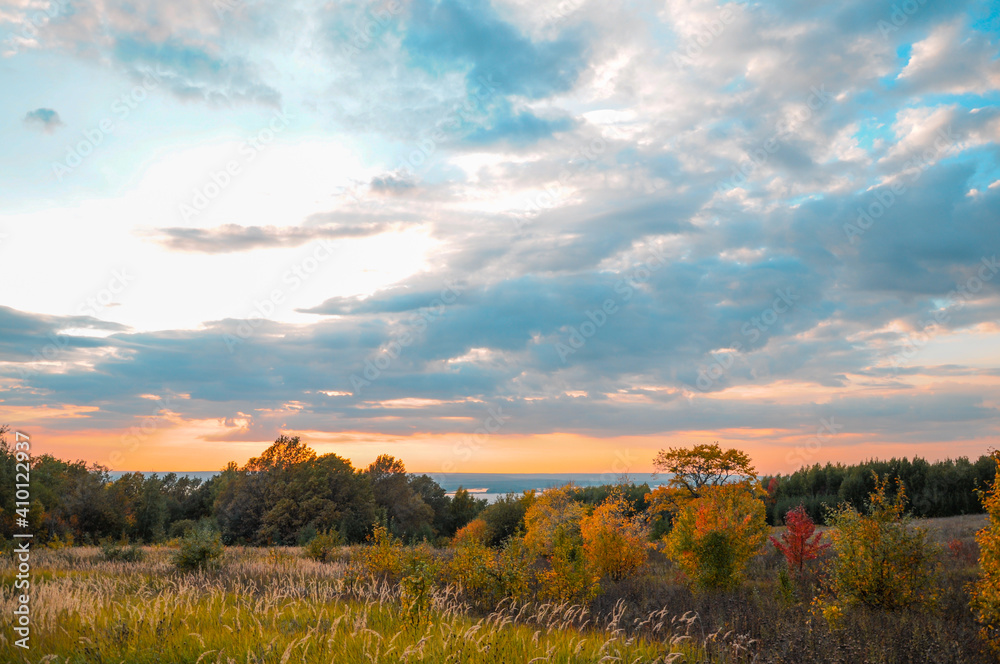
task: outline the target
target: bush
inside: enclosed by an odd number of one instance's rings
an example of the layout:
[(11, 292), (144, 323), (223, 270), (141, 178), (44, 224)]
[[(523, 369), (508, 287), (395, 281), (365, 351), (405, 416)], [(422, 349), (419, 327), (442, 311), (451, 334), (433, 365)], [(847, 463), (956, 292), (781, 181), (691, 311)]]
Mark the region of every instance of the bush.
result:
[(451, 544), (454, 546), (458, 546), (467, 541), (474, 541), (485, 544), (489, 538), (488, 528), (485, 521), (477, 518), (471, 521), (456, 532)]
[(224, 550), (219, 534), (206, 529), (200, 529), (189, 533), (181, 539), (179, 549), (172, 557), (173, 564), (182, 571), (205, 571), (219, 569), (222, 565)]
[(980, 633), (983, 639), (995, 652), (1000, 653), (1000, 455), (995, 455), (996, 467), (995, 478), (991, 487), (986, 491), (979, 491), (980, 498), (989, 516), (988, 525), (976, 534), (976, 540), (979, 546), (979, 558), (980, 570), (978, 579), (971, 588), (972, 596), (971, 604), (981, 628)]
[(363, 575), (384, 580), (396, 581), (401, 578), (404, 565), (404, 549), (402, 543), (390, 533), (384, 524), (377, 524), (368, 539), (368, 544), (360, 548), (354, 561), (359, 567)]
[(541, 494), (526, 511), (524, 519), (526, 529), (525, 543), (532, 552), (549, 558), (553, 554), (555, 543), (564, 537), (575, 544), (580, 542), (580, 523), (586, 512), (584, 507), (574, 501), (570, 493), (571, 486), (550, 489)]
[(895, 497), (891, 499), (887, 496), (888, 478), (879, 480), (876, 476), (876, 488), (869, 496), (867, 514), (861, 514), (851, 505), (842, 505), (829, 518), (834, 528), (831, 535), (836, 556), (831, 563), (831, 587), (838, 599), (847, 604), (860, 604), (870, 607), (890, 610), (933, 606), (937, 601), (939, 568), (937, 548), (930, 542), (926, 529), (910, 527), (910, 518), (905, 515), (906, 494), (904, 486), (899, 485)]
[(447, 566), (447, 576), (448, 580), (460, 585), (469, 600), (483, 607), (492, 606), (503, 594), (497, 567), (497, 555), (495, 551), (476, 539), (469, 538), (461, 540)]
[(674, 519), (673, 529), (666, 539), (665, 554), (679, 565), (697, 589), (720, 589), (736, 587), (742, 580), (745, 568), (750, 559), (759, 553), (767, 539), (769, 529), (766, 523), (764, 503), (754, 496), (752, 487), (745, 482), (714, 487), (705, 490), (703, 496), (683, 506)]
[(599, 591), (599, 578), (588, 563), (581, 546), (565, 533), (560, 532), (553, 544), (551, 554), (548, 559), (550, 567), (537, 573), (540, 586), (539, 596), (542, 600), (562, 603), (587, 604), (596, 597)]
[(143, 560), (145, 556), (144, 551), (136, 544), (129, 544), (127, 539), (123, 539), (116, 542), (109, 539), (101, 542), (101, 558), (106, 561), (115, 562), (139, 562)]
[(343, 538), (336, 528), (332, 528), (324, 531), (320, 531), (304, 546), (304, 556), (320, 562), (328, 562), (332, 559), (338, 548), (344, 544)]
[(619, 581), (635, 574), (647, 562), (649, 529), (642, 516), (632, 514), (632, 506), (621, 489), (616, 487), (591, 515), (582, 519), (581, 528), (584, 552), (588, 563), (599, 577), (607, 577)]
[(830, 543), (822, 543), (822, 533), (815, 533), (815, 524), (809, 516), (804, 506), (800, 506), (788, 512), (785, 518), (786, 531), (781, 534), (780, 540), (771, 536), (770, 541), (785, 557), (790, 570), (801, 575), (806, 561), (816, 559), (823, 550), (829, 547)]

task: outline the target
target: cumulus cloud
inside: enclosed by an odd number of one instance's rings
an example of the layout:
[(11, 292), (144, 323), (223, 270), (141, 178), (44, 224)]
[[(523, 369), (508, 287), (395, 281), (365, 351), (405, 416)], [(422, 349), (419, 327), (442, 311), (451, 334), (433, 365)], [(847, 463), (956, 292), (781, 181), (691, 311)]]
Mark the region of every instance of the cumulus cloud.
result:
[[(296, 247), (318, 239), (353, 240), (420, 223), (436, 244), (425, 264), (408, 277), (367, 293), (331, 287), (295, 311), (297, 322), (214, 320), (197, 330), (107, 331), (107, 337), (72, 337), (87, 358), (60, 371), (39, 371), (2, 394), (8, 404), (63, 402), (140, 412), (139, 396), (151, 384), (189, 395), (183, 416), (248, 421), (232, 439), (288, 429), (446, 434), (485, 403), (504, 403), (511, 433), (574, 432), (595, 436), (650, 435), (717, 429), (807, 429), (832, 410), (856, 431), (910, 444), (997, 435), (996, 356), (963, 362), (925, 350), (931, 339), (995, 340), (1000, 312), (995, 256), (1000, 254), (997, 85), (995, 37), (974, 24), (968, 2), (928, 4), (887, 31), (879, 28), (893, 10), (861, 0), (838, 4), (677, 2), (659, 10), (642, 4), (571, 3), (555, 13), (522, 1), (418, 0), (388, 14), (355, 2), (309, 16), (307, 70), (322, 73), (294, 90), (318, 126), (362, 142), (372, 167), (352, 190), (330, 182), (339, 204), (297, 226), (279, 218), (202, 228), (159, 227), (153, 238), (169, 251), (215, 254)], [(175, 93), (199, 100), (277, 102), (282, 80), (261, 53), (285, 35), (287, 11), (264, 2), (228, 25), (149, 6), (133, 17), (105, 8), (113, 26), (94, 47), (126, 68), (162, 66)], [(2, 337), (12, 360), (0, 372), (17, 379), (17, 366), (37, 363), (28, 334)], [(9, 310), (5, 315), (38, 332), (68, 324)], [(151, 16), (182, 29), (169, 34)]]
[(60, 116), (55, 110), (47, 108), (39, 108), (28, 112), (25, 116), (24, 123), (29, 127), (34, 128), (47, 133), (52, 133), (57, 129), (63, 125)]

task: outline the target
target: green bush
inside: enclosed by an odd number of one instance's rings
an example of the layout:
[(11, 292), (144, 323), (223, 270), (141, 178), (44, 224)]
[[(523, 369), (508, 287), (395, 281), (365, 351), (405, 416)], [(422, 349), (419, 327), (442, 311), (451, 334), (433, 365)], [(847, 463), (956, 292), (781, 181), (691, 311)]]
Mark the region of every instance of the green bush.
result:
[(939, 547), (930, 541), (926, 529), (912, 527), (905, 512), (906, 494), (903, 486), (899, 486), (894, 498), (887, 496), (888, 479), (876, 479), (876, 489), (870, 494), (866, 513), (862, 514), (846, 503), (831, 515), (833, 549), (838, 554), (831, 562), (831, 586), (838, 599), (845, 604), (858, 604), (881, 609), (928, 608), (936, 605), (940, 591), (940, 574)]
[(205, 529), (192, 531), (181, 540), (179, 549), (172, 557), (173, 564), (179, 569), (185, 571), (202, 571), (219, 569), (221, 567), (224, 551), (219, 534)]
[(190, 519), (184, 519), (173, 522), (170, 526), (168, 532), (168, 536), (171, 538), (181, 538), (196, 530), (197, 528), (197, 522)]
[(101, 542), (101, 556), (103, 560), (113, 562), (139, 562), (143, 560), (145, 556), (144, 551), (136, 544), (130, 544), (126, 538), (115, 542), (109, 539)]
[(344, 544), (344, 540), (342, 536), (336, 528), (332, 528), (324, 531), (320, 531), (304, 546), (304, 556), (320, 562), (328, 562), (332, 559), (338, 548)]

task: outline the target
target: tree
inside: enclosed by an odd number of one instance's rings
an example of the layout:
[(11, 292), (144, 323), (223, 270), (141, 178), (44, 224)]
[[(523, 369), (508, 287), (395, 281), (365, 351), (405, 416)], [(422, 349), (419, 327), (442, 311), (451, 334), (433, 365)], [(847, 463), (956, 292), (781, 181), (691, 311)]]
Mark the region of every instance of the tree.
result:
[(692, 498), (701, 497), (704, 488), (723, 485), (733, 480), (751, 480), (756, 478), (756, 472), (749, 457), (746, 453), (736, 449), (722, 450), (717, 442), (710, 444), (699, 444), (690, 449), (673, 447), (659, 451), (652, 464), (657, 472), (671, 475), (666, 485), (686, 492)]
[(249, 472), (260, 472), (275, 469), (286, 470), (300, 463), (311, 461), (316, 458), (316, 453), (300, 440), (300, 436), (292, 436), (280, 435), (273, 444), (269, 446), (261, 456), (252, 458), (248, 461), (245, 467)]
[(914, 607), (930, 607), (936, 603), (939, 587), (939, 571), (938, 552), (929, 540), (926, 529), (910, 527), (910, 518), (905, 514), (906, 490), (900, 483), (894, 497), (888, 495), (889, 480), (875, 475), (875, 490), (870, 494), (866, 513), (862, 514), (849, 504), (842, 504), (829, 520), (834, 528), (831, 532), (833, 547), (837, 555), (831, 562), (831, 586), (838, 598), (846, 604), (861, 604), (869, 607), (893, 610)]
[(580, 523), (586, 512), (583, 506), (574, 501), (570, 493), (572, 487), (568, 485), (563, 487), (546, 490), (537, 498), (526, 511), (524, 519), (526, 530), (525, 543), (530, 550), (538, 555), (552, 556), (557, 539), (565, 539), (574, 544), (582, 544), (580, 528)]
[(767, 540), (768, 529), (764, 504), (745, 483), (715, 485), (704, 488), (701, 496), (686, 503), (675, 516), (673, 528), (666, 538), (665, 554), (680, 566), (695, 587), (702, 589), (721, 589), (735, 587), (741, 582), (746, 565), (752, 557), (758, 554)]
[(787, 528), (779, 540), (772, 535), (769, 540), (786, 558), (789, 568), (801, 574), (803, 570), (805, 561), (817, 558), (822, 550), (830, 547), (830, 543), (821, 543), (822, 533), (816, 533), (814, 523), (806, 511), (804, 506), (800, 505), (786, 514), (785, 521)]
[(433, 536), (432, 524), (434, 517), (434, 511), (412, 487), (407, 476), (404, 464), (390, 455), (381, 455), (364, 471), (371, 483), (375, 501), (387, 516), (389, 529), (396, 535), (409, 539)]
[(497, 547), (524, 529), (524, 520), (527, 510), (535, 500), (534, 491), (528, 491), (521, 494), (511, 493), (505, 494), (489, 505), (479, 515), (487, 524), (487, 540), (489, 545)]
[(612, 491), (603, 503), (596, 507), (592, 514), (583, 518), (581, 528), (584, 552), (588, 563), (599, 577), (609, 577), (617, 581), (633, 575), (644, 565), (648, 557), (649, 529), (644, 517), (633, 513), (632, 506), (621, 489)]
[(653, 462), (656, 472), (669, 475), (666, 485), (653, 490), (651, 497), (654, 512), (675, 511), (688, 501), (702, 497), (707, 488), (722, 486), (735, 481), (747, 483), (756, 481), (756, 472), (749, 457), (746, 453), (736, 449), (723, 450), (717, 442), (710, 444), (699, 444), (691, 448), (669, 448), (658, 452)]
[(992, 485), (986, 490), (977, 492), (989, 516), (988, 525), (975, 534), (980, 551), (979, 558), (980, 570), (978, 579), (972, 587), (972, 607), (981, 626), (981, 634), (984, 640), (995, 652), (1000, 653), (1000, 454), (994, 453), (995, 476)]

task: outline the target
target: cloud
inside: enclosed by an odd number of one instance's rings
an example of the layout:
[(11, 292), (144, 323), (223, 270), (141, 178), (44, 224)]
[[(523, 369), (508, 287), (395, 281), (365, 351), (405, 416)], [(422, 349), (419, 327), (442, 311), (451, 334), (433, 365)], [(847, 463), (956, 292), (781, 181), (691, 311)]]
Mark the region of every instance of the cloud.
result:
[(296, 247), (318, 239), (338, 239), (368, 237), (385, 232), (391, 228), (388, 224), (370, 223), (361, 225), (330, 225), (307, 227), (245, 226), (229, 224), (209, 229), (174, 227), (157, 229), (153, 235), (156, 241), (171, 250), (219, 254), (267, 248)]
[(64, 124), (57, 112), (48, 108), (39, 108), (29, 112), (25, 115), (24, 122), (26, 126), (37, 129), (46, 133), (52, 133)]

